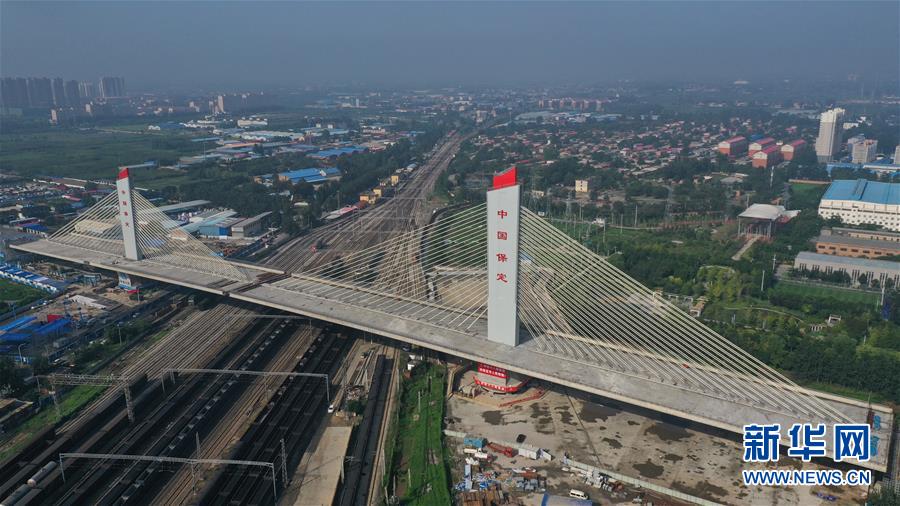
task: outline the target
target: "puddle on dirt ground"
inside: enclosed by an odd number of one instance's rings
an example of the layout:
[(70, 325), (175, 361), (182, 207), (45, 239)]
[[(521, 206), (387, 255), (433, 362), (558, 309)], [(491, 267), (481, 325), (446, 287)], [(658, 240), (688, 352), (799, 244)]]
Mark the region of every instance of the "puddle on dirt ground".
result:
[(705, 499), (713, 501), (719, 501), (728, 495), (728, 491), (723, 488), (714, 485), (705, 480), (691, 486), (689, 486), (679, 481), (673, 483), (672, 488), (679, 491)]
[(558, 407), (557, 410), (561, 420), (560, 419), (561, 423), (569, 425), (575, 425), (572, 414), (568, 407)]
[(614, 439), (608, 438), (603, 438), (602, 441), (608, 444), (611, 448), (615, 449), (619, 449), (622, 448), (622, 444), (618, 441)]
[(531, 409), (532, 413), (530, 418), (536, 419), (535, 423), (538, 432), (545, 434), (554, 434), (553, 420), (550, 412), (547, 407), (537, 404), (532, 404)]
[(482, 416), (485, 422), (491, 425), (500, 425), (503, 421), (503, 414), (500, 410), (482, 411)]
[(530, 406), (532, 414), (531, 413), (531, 418), (535, 419), (536, 418), (549, 417), (550, 415), (549, 409), (539, 404), (535, 403)]
[(669, 453), (668, 453), (664, 455), (663, 459), (671, 462), (676, 463), (684, 459), (682, 458), (684, 457), (675, 454)]
[(583, 404), (579, 417), (585, 422), (596, 422), (597, 420), (606, 421), (609, 417), (614, 416), (620, 413), (619, 409), (614, 408), (598, 404), (590, 403), (583, 403)]
[(646, 478), (657, 478), (663, 474), (664, 468), (661, 466), (653, 463), (648, 459), (645, 463), (639, 464), (633, 464), (632, 467), (640, 473), (640, 475)]
[(630, 420), (628, 420), (627, 423), (629, 426), (633, 426), (640, 425), (640, 423), (636, 421)]
[(677, 441), (691, 437), (691, 433), (685, 429), (665, 422), (658, 422), (646, 430), (645, 433), (656, 435), (657, 437), (666, 442)]

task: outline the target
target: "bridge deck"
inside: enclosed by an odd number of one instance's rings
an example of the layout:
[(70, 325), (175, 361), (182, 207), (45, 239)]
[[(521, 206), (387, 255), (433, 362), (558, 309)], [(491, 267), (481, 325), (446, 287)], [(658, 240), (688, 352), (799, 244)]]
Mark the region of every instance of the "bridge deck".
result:
[[(42, 241), (13, 246), (20, 250), (206, 291), (351, 327), (475, 361), (487, 362), (522, 374), (740, 434), (745, 423), (781, 423), (784, 435), (791, 424), (810, 421), (764, 409), (600, 367), (587, 356), (578, 359), (549, 353), (541, 344), (541, 338), (528, 341), (516, 348), (488, 341), (485, 337), (487, 323), (480, 319), (470, 329), (450, 330), (437, 323), (453, 317), (451, 311), (438, 309), (430, 312), (428, 319), (414, 319), (359, 304), (359, 295), (350, 288), (329, 287), (329, 298), (318, 297), (314, 282), (292, 278), (271, 283), (254, 284), (223, 279), (154, 263), (127, 261), (115, 256)], [(879, 439), (877, 454), (869, 461), (859, 466), (879, 471), (886, 471), (893, 419), (890, 407), (872, 405), (882, 422), (875, 434)], [(864, 403), (819, 392), (814, 394), (858, 422), (866, 421), (867, 407)], [(236, 263), (247, 274), (262, 274), (265, 270)], [(711, 380), (716, 371), (709, 371)]]

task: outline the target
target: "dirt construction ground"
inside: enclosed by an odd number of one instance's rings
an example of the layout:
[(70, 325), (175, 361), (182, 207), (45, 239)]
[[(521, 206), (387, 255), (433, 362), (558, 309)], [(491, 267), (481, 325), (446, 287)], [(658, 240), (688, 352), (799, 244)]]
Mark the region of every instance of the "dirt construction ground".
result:
[[(448, 429), (497, 440), (512, 441), (519, 433), (526, 436), (525, 443), (546, 449), (557, 458), (566, 453), (573, 459), (722, 504), (751, 505), (786, 505), (863, 504), (865, 488), (811, 487), (796, 488), (762, 487), (746, 488), (741, 481), (741, 470), (752, 468), (742, 461), (742, 445), (737, 435), (718, 433), (677, 420), (666, 420), (630, 407), (626, 410), (613, 402), (554, 386), (542, 384), (549, 391), (540, 399), (500, 409), (456, 395), (448, 400)], [(516, 462), (497, 461), (501, 465), (537, 467), (548, 476), (548, 490), (567, 493), (569, 488), (586, 489), (594, 501), (604, 504), (612, 503), (610, 496), (586, 485), (568, 473), (561, 472), (558, 460), (544, 464), (517, 456)], [(778, 465), (785, 468), (822, 467), (782, 457)], [(453, 448), (459, 441), (448, 440), (448, 446), (458, 459), (462, 448)], [(817, 493), (836, 496), (837, 502), (830, 502), (818, 497)], [(533, 495), (524, 502), (538, 504), (537, 495)]]

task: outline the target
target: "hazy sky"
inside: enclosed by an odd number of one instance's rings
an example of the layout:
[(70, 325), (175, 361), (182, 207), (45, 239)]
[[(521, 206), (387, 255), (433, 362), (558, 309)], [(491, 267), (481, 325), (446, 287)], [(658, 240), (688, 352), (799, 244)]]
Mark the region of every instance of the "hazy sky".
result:
[(900, 71), (900, 2), (656, 2), (558, 2), (438, 3), (140, 2), (16, 2), (4, 0), (0, 2), (0, 73), (4, 76), (44, 76), (94, 80), (101, 75), (124, 75), (131, 90), (170, 85), (225, 87), (359, 82), (385, 85), (585, 83), (622, 79), (683, 80), (843, 77), (856, 72), (868, 80), (896, 80)]

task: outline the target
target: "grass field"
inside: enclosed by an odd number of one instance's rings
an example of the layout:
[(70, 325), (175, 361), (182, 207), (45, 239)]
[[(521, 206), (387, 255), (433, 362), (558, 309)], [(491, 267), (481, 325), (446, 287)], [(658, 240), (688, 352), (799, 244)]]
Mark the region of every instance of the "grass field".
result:
[(791, 209), (812, 209), (817, 207), (820, 200), (828, 186), (808, 184), (795, 183), (791, 185), (792, 194)]
[(43, 175), (71, 177), (86, 179), (101, 178), (113, 178), (116, 166), (141, 163), (148, 160), (155, 160), (165, 163), (173, 162), (181, 156), (199, 153), (203, 147), (190, 141), (190, 135), (182, 133), (155, 133), (140, 131), (129, 133), (124, 130), (107, 131), (97, 130), (61, 130), (56, 131), (22, 134), (0, 134), (0, 172), (15, 172), (28, 177)]
[(0, 461), (19, 450), (23, 446), (29, 442), (33, 435), (47, 427), (51, 426), (75, 413), (105, 390), (104, 386), (77, 386), (64, 395), (59, 404), (59, 413), (51, 405), (19, 426), (0, 446)]
[(400, 503), (410, 505), (436, 505), (451, 504), (450, 488), (442, 439), (442, 424), (444, 413), (445, 371), (443, 367), (427, 364), (420, 367), (411, 380), (404, 381), (401, 400), (397, 450), (399, 455), (394, 471), (397, 487), (394, 493), (402, 498)]
[(783, 280), (774, 289), (786, 295), (792, 295), (792, 294), (835, 299), (850, 303), (870, 304), (872, 305), (877, 304), (880, 300), (880, 296), (878, 293), (824, 286), (801, 284)]
[[(0, 304), (4, 303), (14, 303), (18, 307), (24, 306), (42, 298), (46, 295), (43, 291), (0, 278)], [(0, 310), (6, 309), (0, 305)]]

